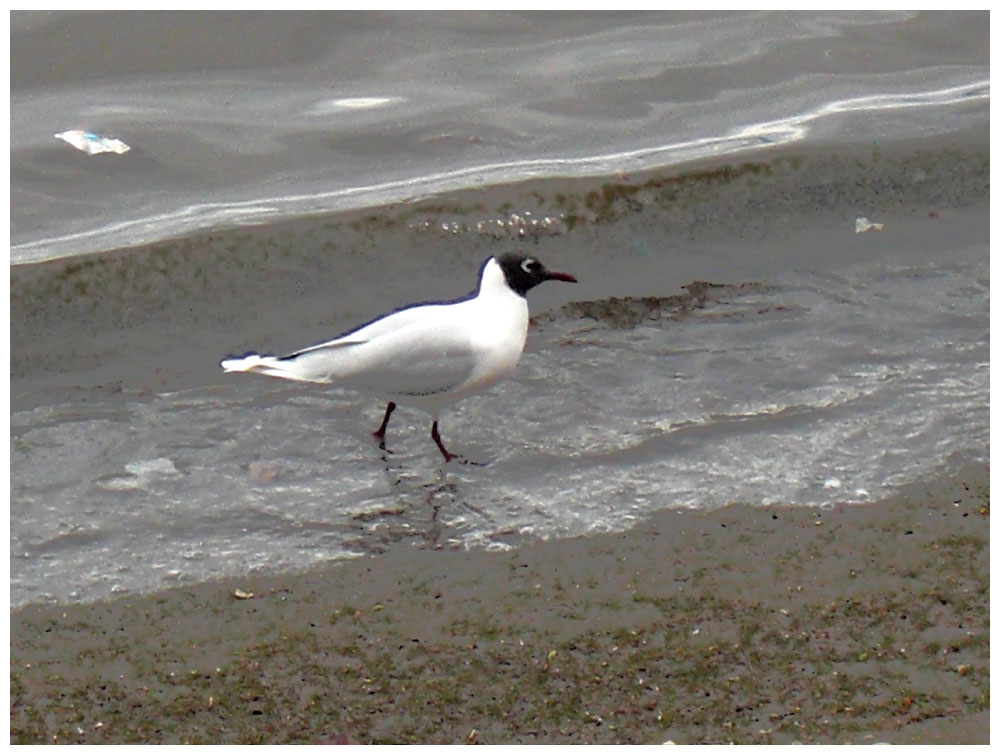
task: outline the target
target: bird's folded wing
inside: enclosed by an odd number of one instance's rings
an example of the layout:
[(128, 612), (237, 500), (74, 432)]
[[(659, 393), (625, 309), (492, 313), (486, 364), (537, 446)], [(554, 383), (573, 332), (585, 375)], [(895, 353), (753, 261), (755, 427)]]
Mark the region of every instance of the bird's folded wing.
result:
[(322, 344), (318, 344), (281, 360), (289, 369), (302, 374), (307, 379), (332, 382), (382, 396), (423, 396), (448, 391), (467, 380), (476, 367), (476, 353), (465, 330), (445, 327), (440, 321), (424, 320), (410, 322), (397, 329), (381, 333), (365, 341), (357, 341), (359, 333)]
[(333, 339), (306, 347), (284, 357), (282, 359), (292, 359), (310, 352), (326, 350), (366, 343), (379, 337), (423, 324), (433, 324), (441, 315), (441, 305), (422, 305), (402, 309), (388, 314)]

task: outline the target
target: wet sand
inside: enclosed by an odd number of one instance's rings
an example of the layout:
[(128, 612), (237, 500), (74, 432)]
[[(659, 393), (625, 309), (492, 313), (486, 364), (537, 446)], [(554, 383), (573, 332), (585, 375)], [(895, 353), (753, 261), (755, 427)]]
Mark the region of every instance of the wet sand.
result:
[(25, 607), (11, 617), (11, 741), (15, 743), (323, 743), (704, 743), (989, 743), (989, 471), (978, 465), (947, 481), (911, 486), (885, 502), (820, 510), (735, 505), (711, 512), (665, 511), (625, 533), (520, 545), (507, 553), (389, 547), (385, 553), (294, 575), (201, 583), (148, 596), (87, 605)]

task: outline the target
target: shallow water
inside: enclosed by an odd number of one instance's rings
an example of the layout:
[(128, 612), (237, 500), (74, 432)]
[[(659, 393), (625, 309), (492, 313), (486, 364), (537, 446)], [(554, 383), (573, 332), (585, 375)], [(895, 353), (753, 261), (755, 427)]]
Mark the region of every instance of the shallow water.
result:
[[(389, 430), (389, 454), (378, 451), (370, 436), (384, 407), (357, 395), (248, 376), (222, 376), (200, 387), (159, 392), (117, 384), (49, 394), (66, 398), (12, 414), (12, 600), (86, 599), (210, 576), (297, 567), (401, 544), (501, 547), (527, 537), (549, 538), (625, 528), (653, 510), (676, 506), (711, 507), (737, 501), (810, 505), (879, 499), (897, 486), (985, 457), (988, 440), (988, 263), (984, 208), (913, 221), (905, 249), (871, 238), (874, 257), (829, 269), (799, 269), (769, 276), (766, 284), (709, 288), (699, 306), (678, 309), (675, 300), (650, 300), (636, 315), (623, 300), (553, 308), (538, 319), (517, 377), (446, 412), (441, 425), (448, 446), (482, 465), (441, 464), (424, 414), (399, 409)], [(869, 240), (849, 228), (813, 233), (812, 243), (830, 250)], [(952, 246), (940, 246), (947, 225), (956, 231)]]
[[(725, 14), (706, 17), (591, 16), (566, 28), (551, 15), (538, 29), (513, 24), (506, 40), (429, 56), (402, 45), (399, 61), (483, 60), (478, 86), (496, 69), (520, 76), (520, 87), (489, 90), (493, 107), (438, 107), (412, 93), (433, 90), (418, 65), (410, 95), (360, 79), (343, 87), (356, 97), (384, 92), (403, 98), (378, 107), (417, 108), (382, 141), (337, 131), (359, 163), (291, 148), (295, 137), (260, 161), (221, 145), (202, 173), (173, 154), (138, 128), (137, 162), (100, 161), (22, 135), (48, 101), (70, 107), (83, 92), (113, 91), (120, 115), (141, 107), (138, 92), (185, 93), (204, 123), (188, 133), (199, 144), (273, 90), (253, 90), (224, 119), (204, 116), (219, 106), (198, 87), (216, 80), (174, 67), (113, 78), (12, 78), (12, 236), (14, 260), (48, 259), (11, 268), (11, 601), (87, 600), (218, 576), (295, 568), (395, 547), (504, 547), (524, 540), (623, 529), (659, 508), (720, 506), (735, 501), (805, 505), (876, 501), (899, 486), (989, 459), (989, 170), (988, 61), (970, 17), (945, 14)], [(324, 339), (399, 305), (466, 293), (484, 257), (520, 247), (579, 277), (577, 286), (546, 284), (529, 295), (534, 322), (517, 376), (443, 414), (442, 432), (448, 447), (478, 464), (441, 464), (425, 414), (401, 409), (392, 417), (385, 454), (371, 440), (385, 406), (354, 394), (220, 372), (219, 358), (253, 349), (282, 353)], [(518, 131), (503, 151), (487, 140), (427, 142), (459, 121)], [(334, 94), (313, 92), (308, 76), (266, 128), (314, 128), (294, 114)], [(538, 61), (513, 64), (558, 28), (567, 38), (545, 46), (555, 85), (540, 94)], [(375, 207), (382, 169), (408, 201)], [(233, 69), (228, 76), (265, 78), (306, 64), (296, 57), (262, 74)], [(315, 76), (337, 57), (303, 44)], [(239, 156), (245, 171), (217, 184), (207, 180)], [(647, 67), (617, 63), (627, 37)], [(881, 44), (860, 71), (856, 47), (877, 38)], [(464, 16), (463, 35), (501, 16)], [(386, 63), (380, 82), (404, 80), (403, 69)], [(411, 39), (380, 16), (372, 29)], [(346, 195), (362, 210), (329, 212)], [(653, 94), (679, 115), (664, 122)], [(153, 77), (185, 87), (140, 88)], [(244, 208), (270, 207), (250, 226)], [(328, 181), (333, 164), (343, 171), (341, 189)], [(862, 216), (883, 227), (857, 234)], [(117, 201), (121, 222), (110, 223), (106, 208)], [(549, 176), (520, 184), (507, 179), (538, 173)], [(96, 17), (56, 17), (86, 27)], [(471, 178), (481, 188), (446, 193)], [(676, 45), (652, 44), (682, 30)]]

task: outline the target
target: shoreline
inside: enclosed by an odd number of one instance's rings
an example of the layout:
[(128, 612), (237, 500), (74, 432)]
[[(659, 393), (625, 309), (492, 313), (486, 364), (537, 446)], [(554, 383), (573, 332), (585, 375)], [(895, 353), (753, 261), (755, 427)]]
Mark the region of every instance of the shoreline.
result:
[[(625, 296), (670, 296), (697, 279), (731, 284), (768, 279), (792, 266), (829, 265), (831, 246), (850, 257), (858, 208), (893, 225), (926, 236), (955, 223), (964, 237), (971, 222), (977, 238), (988, 239), (989, 156), (987, 132), (975, 127), (959, 135), (908, 140), (877, 147), (788, 147), (741, 161), (719, 157), (681, 166), (575, 179), (548, 177), (424, 197), (417, 201), (181, 235), (156, 242), (38, 262), (11, 265), (11, 402), (16, 411), (36, 408), (85, 387), (133, 388), (161, 392), (217, 384), (219, 355), (291, 330), (316, 340), (382, 313), (368, 289), (346, 290), (342, 283), (381, 266), (399, 268), (400, 275), (385, 284), (378, 297), (394, 302), (408, 302), (411, 287), (419, 287), (428, 300), (469, 286), (464, 272), (500, 249), (529, 243), (552, 265), (571, 264), (584, 285), (572, 292), (543, 291), (533, 298), (533, 312), (554, 310), (574, 299), (594, 300)], [(740, 259), (723, 252), (724, 267), (716, 274), (715, 244), (728, 249), (736, 237), (746, 246)], [(883, 240), (865, 238), (864, 256), (889, 253)], [(588, 254), (597, 232), (606, 251)], [(669, 242), (659, 235), (669, 227)]]
[(822, 509), (733, 505), (709, 512), (663, 511), (626, 532), (523, 545), (506, 552), (394, 549), (380, 556), (341, 562), (302, 573), (200, 583), (149, 595), (91, 604), (27, 606), (11, 613), (11, 743), (336, 743), (703, 743), (989, 743), (989, 472), (978, 464), (951, 478), (908, 487), (884, 501)]
[[(967, 204), (981, 197), (980, 179), (955, 167), (963, 162), (976, 163), (981, 152), (988, 158), (988, 134), (980, 124), (944, 134), (898, 136), (872, 145), (865, 141), (816, 138), (807, 143), (779, 142), (656, 162), (628, 159), (583, 172), (531, 171), (493, 176), (486, 180), (471, 166), (456, 172), (477, 177), (466, 181), (423, 186), (418, 178), (409, 193), (377, 194), (360, 203), (322, 203), (322, 193), (311, 197), (310, 205), (281, 213), (235, 218), (231, 212), (216, 220), (188, 226), (173, 219), (166, 230), (154, 235), (117, 238), (44, 257), (31, 257), (9, 262), (9, 267), (20, 274), (38, 269), (51, 269), (56, 277), (120, 255), (170, 252), (191, 239), (210, 244), (221, 238), (267, 236), (297, 228), (342, 226), (355, 229), (384, 217), (389, 225), (407, 223), (416, 228), (419, 220), (440, 210), (456, 228), (478, 212), (487, 229), (478, 233), (486, 238), (533, 239), (564, 235), (576, 224), (604, 224), (619, 218), (635, 194), (657, 184), (671, 184), (671, 202), (703, 201), (711, 189), (738, 181), (746, 174), (777, 178), (790, 183), (789, 191), (809, 188), (795, 172), (802, 166), (825, 173), (823, 181), (844, 183), (843, 173), (851, 161), (864, 165), (870, 181), (887, 180), (900, 192), (906, 172), (902, 162), (918, 158), (927, 173), (958, 176), (954, 182), (967, 184), (965, 194), (947, 199)], [(17, 248), (64, 246), (68, 238), (96, 235), (96, 231), (28, 242)], [(511, 223), (504, 229), (496, 221), (529, 220), (542, 207), (553, 215), (552, 224)], [(931, 154), (953, 154), (947, 166), (926, 164)], [(266, 197), (235, 204), (281, 203), (282, 197)], [(918, 195), (926, 176), (905, 189)], [(476, 237), (474, 221), (460, 233)], [(131, 220), (133, 226), (149, 225), (150, 218)], [(347, 187), (343, 193), (352, 196), (361, 187)], [(787, 204), (794, 200), (783, 196), (780, 201)], [(590, 157), (597, 163), (602, 155)]]

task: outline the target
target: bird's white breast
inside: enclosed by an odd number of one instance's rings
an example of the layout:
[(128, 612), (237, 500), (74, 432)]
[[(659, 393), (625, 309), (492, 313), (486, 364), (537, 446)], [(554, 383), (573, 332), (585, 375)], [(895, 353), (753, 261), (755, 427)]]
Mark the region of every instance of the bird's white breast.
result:
[(479, 296), (458, 305), (462, 322), (476, 356), (476, 366), (466, 382), (455, 393), (467, 394), (482, 390), (511, 372), (517, 365), (526, 341), (529, 313), (526, 299), (509, 288), (498, 265), (491, 261), (485, 270)]

